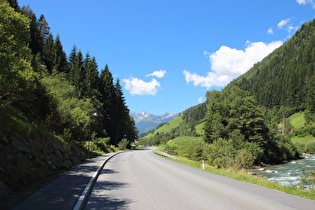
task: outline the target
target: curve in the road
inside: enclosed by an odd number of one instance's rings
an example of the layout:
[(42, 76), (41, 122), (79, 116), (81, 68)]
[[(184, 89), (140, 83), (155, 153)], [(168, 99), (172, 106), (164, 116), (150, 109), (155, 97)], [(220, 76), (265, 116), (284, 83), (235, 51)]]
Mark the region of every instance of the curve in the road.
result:
[(235, 180), (206, 172), (183, 165), (167, 160), (155, 155), (149, 150), (144, 150), (140, 151), (131, 151), (116, 156), (107, 162), (96, 183), (87, 202), (85, 209), (182, 209), (287, 209), (314, 209), (315, 202), (310, 200), (290, 195), (251, 184)]

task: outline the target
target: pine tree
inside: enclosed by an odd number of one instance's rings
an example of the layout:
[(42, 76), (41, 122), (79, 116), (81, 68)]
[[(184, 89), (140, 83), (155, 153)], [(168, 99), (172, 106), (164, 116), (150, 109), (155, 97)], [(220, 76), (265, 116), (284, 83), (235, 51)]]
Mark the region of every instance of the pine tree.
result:
[(54, 50), (55, 48), (54, 43), (54, 39), (52, 34), (50, 33), (45, 41), (43, 49), (43, 55), (42, 57), (45, 64), (47, 68), (49, 74), (50, 73), (51, 75), (54, 66), (55, 54)]
[(53, 72), (58, 73), (67, 73), (69, 72), (68, 67), (66, 54), (63, 50), (63, 48), (60, 40), (60, 36), (58, 34), (55, 40), (54, 47), (53, 52), (54, 50), (54, 60), (53, 65), (54, 63)]
[(111, 140), (111, 144), (115, 144), (115, 129), (113, 121), (116, 120), (113, 118), (114, 102), (113, 104), (115, 97), (115, 92), (113, 82), (113, 78), (111, 72), (110, 73), (107, 63), (105, 67), (101, 72), (100, 77), (99, 91), (101, 95), (101, 100), (100, 100), (102, 104), (101, 113), (103, 127), (105, 128), (107, 133)]

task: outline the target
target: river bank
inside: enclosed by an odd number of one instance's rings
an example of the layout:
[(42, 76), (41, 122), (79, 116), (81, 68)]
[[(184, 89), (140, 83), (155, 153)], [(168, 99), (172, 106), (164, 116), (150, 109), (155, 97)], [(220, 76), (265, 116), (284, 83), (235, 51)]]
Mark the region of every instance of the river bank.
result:
[(264, 170), (260, 169), (261, 170), (257, 169), (250, 170), (258, 175), (261, 175), (268, 180), (274, 182), (278, 183), (285, 186), (294, 186), (298, 187), (298, 186), (301, 181), (302, 170), (300, 167), (304, 165), (305, 165), (307, 170), (315, 170), (315, 155), (303, 155), (301, 159), (296, 160), (286, 163), (275, 165), (268, 166), (264, 167)]

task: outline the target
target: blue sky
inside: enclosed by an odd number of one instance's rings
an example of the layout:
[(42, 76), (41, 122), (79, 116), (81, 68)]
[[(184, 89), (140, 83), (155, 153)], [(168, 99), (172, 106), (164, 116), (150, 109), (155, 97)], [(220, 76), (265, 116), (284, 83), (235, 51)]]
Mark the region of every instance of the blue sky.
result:
[(91, 56), (95, 56), (100, 72), (107, 63), (115, 79), (119, 78), (122, 86), (127, 105), (131, 111), (140, 112), (144, 111), (155, 114), (162, 114), (166, 112), (177, 113), (204, 101), (206, 92), (215, 89), (220, 90), (232, 80), (250, 69), (253, 65), (289, 39), (302, 24), (315, 18), (315, 0), (262, 0), (258, 1), (246, 0), (224, 0), (220, 1), (210, 0), (94, 0), (87, 1), (76, 0), (18, 0), (20, 6), (29, 5), (38, 18), (43, 13), (54, 36), (59, 34), (65, 52), (69, 55), (74, 43), (85, 55), (88, 51)]

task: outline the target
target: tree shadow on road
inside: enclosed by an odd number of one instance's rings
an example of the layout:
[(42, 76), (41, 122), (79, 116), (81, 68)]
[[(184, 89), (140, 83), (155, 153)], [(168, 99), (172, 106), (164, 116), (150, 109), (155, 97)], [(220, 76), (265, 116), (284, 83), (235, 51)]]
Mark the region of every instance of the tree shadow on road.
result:
[[(117, 190), (118, 189), (123, 188), (128, 184), (121, 182), (102, 181), (98, 181), (96, 186), (93, 190), (93, 194), (89, 196), (88, 202), (85, 207), (84, 209), (124, 209), (128, 207), (126, 206), (132, 202), (132, 201), (128, 199), (113, 198), (109, 196), (108, 196), (106, 192), (113, 190)], [(107, 172), (111, 173), (114, 172), (110, 170)]]

